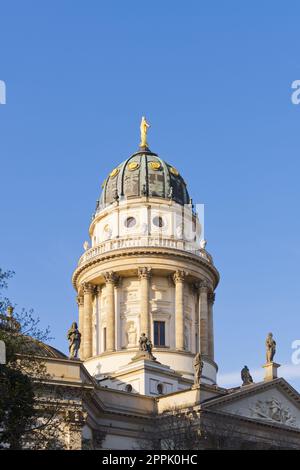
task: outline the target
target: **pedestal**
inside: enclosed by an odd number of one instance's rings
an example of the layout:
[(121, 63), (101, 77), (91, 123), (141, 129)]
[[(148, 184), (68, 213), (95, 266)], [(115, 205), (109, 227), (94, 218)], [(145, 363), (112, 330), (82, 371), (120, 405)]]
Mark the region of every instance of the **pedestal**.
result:
[(264, 381), (268, 381), (276, 379), (278, 377), (277, 374), (277, 370), (280, 366), (280, 364), (273, 362), (271, 362), (264, 365), (263, 366), (264, 370), (265, 368), (265, 372)]
[(192, 385), (191, 389), (193, 390), (198, 389), (200, 390), (200, 386), (201, 382), (198, 384), (196, 384)]
[(138, 351), (135, 356), (130, 360), (132, 361), (136, 361), (142, 359), (154, 361), (157, 361), (158, 365), (159, 363), (154, 356), (150, 352), (146, 351)]

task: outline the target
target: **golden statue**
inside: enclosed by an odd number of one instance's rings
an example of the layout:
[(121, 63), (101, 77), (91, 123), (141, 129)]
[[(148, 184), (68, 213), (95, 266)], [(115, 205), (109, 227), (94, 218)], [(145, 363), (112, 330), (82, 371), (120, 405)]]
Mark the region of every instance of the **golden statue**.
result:
[(141, 136), (141, 140), (140, 147), (143, 148), (148, 148), (147, 137), (147, 133), (148, 129), (150, 126), (147, 122), (145, 117), (143, 116), (141, 121), (140, 128)]

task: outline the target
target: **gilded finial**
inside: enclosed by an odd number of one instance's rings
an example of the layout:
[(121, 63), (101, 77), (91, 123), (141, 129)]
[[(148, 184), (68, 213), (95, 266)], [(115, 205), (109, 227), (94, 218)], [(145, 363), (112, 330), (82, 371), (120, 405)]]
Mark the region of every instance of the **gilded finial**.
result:
[(148, 148), (147, 137), (147, 133), (149, 127), (150, 129), (150, 125), (151, 124), (147, 123), (145, 116), (143, 116), (141, 120), (140, 128), (141, 136), (140, 148)]

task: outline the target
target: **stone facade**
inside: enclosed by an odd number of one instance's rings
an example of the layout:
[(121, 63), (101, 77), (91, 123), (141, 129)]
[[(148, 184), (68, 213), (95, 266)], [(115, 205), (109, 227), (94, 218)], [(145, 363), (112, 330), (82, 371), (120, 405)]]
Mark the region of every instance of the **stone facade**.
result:
[[(184, 434), (191, 436), (183, 426), (182, 437), (185, 448), (229, 448), (242, 449), (247, 448), (260, 449), (282, 448), (298, 449), (300, 444), (300, 398), (298, 393), (282, 378), (228, 390), (214, 385), (202, 384), (197, 387), (191, 387), (172, 393), (167, 389), (163, 395), (149, 396), (149, 393), (138, 393), (124, 389), (114, 389), (97, 382), (87, 371), (82, 362), (66, 359), (49, 357), (45, 361), (52, 382), (63, 388), (62, 396), (68, 397), (68, 390), (78, 390), (71, 396), (76, 398), (76, 407), (69, 406), (61, 416), (62, 437), (65, 449), (154, 449), (163, 448), (163, 441), (173, 434), (173, 430), (168, 428), (168, 417), (176, 415), (180, 421), (181, 430), (183, 420), (189, 417), (189, 425), (192, 429), (193, 447)], [(167, 378), (167, 370), (162, 375)], [(176, 427), (176, 419), (171, 424)], [(147, 363), (144, 371), (147, 375)], [(153, 375), (151, 369), (148, 374)]]
[[(129, 365), (138, 348), (140, 334), (145, 333), (154, 345), (154, 353), (160, 363), (170, 368), (178, 377), (167, 388), (173, 392), (193, 384), (193, 357), (200, 350), (204, 360), (203, 381), (212, 384), (216, 383), (217, 366), (214, 361), (213, 326), (213, 307), (214, 291), (220, 278), (210, 254), (201, 246), (202, 227), (192, 205), (166, 196), (162, 193), (133, 197), (125, 184), (122, 198), (106, 203), (106, 196), (102, 197), (90, 226), (91, 248), (84, 252), (73, 275), (73, 284), (77, 292), (81, 330), (83, 346), (81, 356), (89, 372), (100, 381), (113, 376), (115, 380), (110, 380), (110, 386), (117, 382), (118, 368), (125, 381), (124, 368)], [(133, 382), (127, 382), (137, 390), (152, 390), (150, 386), (144, 386), (146, 377), (141, 375), (138, 380), (134, 375)], [(172, 178), (183, 184), (182, 179), (177, 170)], [(143, 172), (146, 187), (150, 183)], [(164, 172), (164, 165), (160, 161), (160, 170)], [(154, 330), (160, 330), (159, 340)], [(108, 179), (115, 179), (114, 172)], [(133, 162), (129, 159), (127, 166)]]
[[(71, 408), (61, 420), (65, 429), (65, 448), (140, 449), (165, 449), (165, 438), (177, 448), (300, 448), (300, 395), (283, 379), (277, 379), (278, 364), (270, 363), (265, 366), (266, 375), (264, 382), (227, 389), (217, 386), (217, 365), (214, 359), (213, 308), (219, 275), (203, 239), (202, 227), (188, 194), (184, 180), (175, 168), (167, 164), (149, 150), (138, 152), (113, 170), (103, 183), (103, 190), (89, 229), (91, 244), (85, 243), (83, 253), (73, 274), (73, 283), (77, 296), (79, 327), (82, 337), (79, 361), (48, 357), (47, 367), (52, 380), (64, 389), (78, 387), (80, 407), (76, 414)], [(199, 384), (194, 385), (193, 358), (199, 352), (204, 366)], [(139, 339), (143, 332), (152, 343), (154, 358), (139, 351)], [(180, 443), (173, 437), (180, 419)]]

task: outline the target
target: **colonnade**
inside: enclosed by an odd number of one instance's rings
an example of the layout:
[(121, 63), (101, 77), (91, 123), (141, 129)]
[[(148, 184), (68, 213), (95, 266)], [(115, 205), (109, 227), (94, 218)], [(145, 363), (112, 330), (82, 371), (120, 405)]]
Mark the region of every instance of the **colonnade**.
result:
[[(198, 295), (198, 303), (197, 324), (199, 329), (198, 336), (200, 344), (198, 349), (202, 355), (213, 360), (214, 356), (213, 311), (213, 305), (215, 297), (212, 286), (208, 281), (201, 281), (195, 285)], [(77, 300), (79, 311), (79, 330), (82, 336), (81, 340), (80, 359), (85, 360), (93, 355), (93, 299), (99, 290), (99, 286), (89, 283), (83, 283), (80, 290)], [(104, 279), (106, 286), (106, 352), (112, 352), (116, 350), (115, 338), (116, 336), (115, 313), (115, 295), (114, 293), (120, 279), (116, 272), (111, 271), (104, 273)], [(172, 276), (175, 286), (175, 349), (179, 351), (184, 351), (184, 328), (185, 316), (184, 293), (187, 275), (184, 270), (177, 270)], [(151, 268), (147, 267), (139, 267), (138, 274), (140, 285), (140, 297), (141, 301), (140, 310), (140, 332), (151, 338), (150, 309), (150, 294)]]

